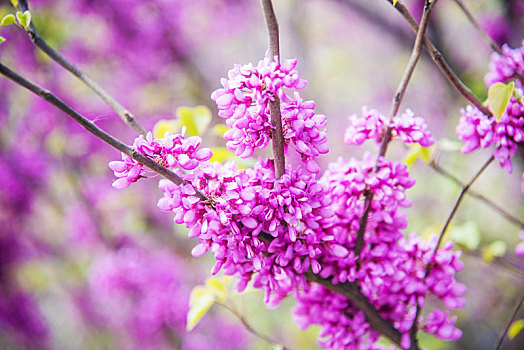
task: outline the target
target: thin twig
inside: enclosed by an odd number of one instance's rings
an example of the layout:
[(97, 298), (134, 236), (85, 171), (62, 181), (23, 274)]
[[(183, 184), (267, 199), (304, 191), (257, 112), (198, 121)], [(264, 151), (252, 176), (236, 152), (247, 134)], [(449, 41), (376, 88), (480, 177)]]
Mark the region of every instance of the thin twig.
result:
[(464, 13), (468, 19), (471, 23), (481, 35), (492, 50), (499, 53), (500, 54), (502, 54), (502, 50), (498, 44), (483, 30), (472, 14), (467, 8), (464, 4), (462, 0), (454, 0), (454, 1), (460, 8)]
[[(486, 115), (491, 116), (492, 114), (490, 110), (482, 104), (482, 103), (460, 79), (455, 73), (446, 61), (440, 52), (426, 36), (424, 39), (424, 45), (431, 58), (451, 84), (463, 97)], [(411, 15), (407, 9), (402, 3), (401, 1), (397, 1), (394, 7), (405, 19), (411, 27), (413, 31), (418, 32), (418, 25), (415, 19)], [(393, 4), (393, 0), (386, 0), (390, 3)]]
[[(495, 203), (490, 199), (475, 191), (469, 190), (467, 193), (468, 195), (481, 201), (489, 206), (510, 222), (516, 226), (520, 228), (524, 228), (524, 222), (519, 219), (506, 211), (506, 210)], [(441, 175), (447, 178), (456, 184), (461, 187), (465, 187), (467, 185), (459, 179), (454, 175), (440, 166), (434, 161), (429, 162), (429, 166)]]
[[(391, 123), (392, 118), (396, 116), (399, 110), (403, 98), (411, 78), (421, 55), (423, 47), (423, 42), (431, 13), (438, 0), (426, 0), (426, 2), (420, 25), (408, 64), (405, 70), (393, 99), (388, 124), (381, 142), (376, 164), (375, 171), (377, 171), (380, 158), (386, 154), (389, 143), (391, 140), (391, 134), (392, 130)], [(355, 243), (355, 249), (357, 257), (360, 258), (364, 243), (364, 237), (372, 201), (373, 195), (370, 191), (365, 194), (364, 210), (364, 214), (361, 219)]]
[[(277, 96), (273, 96), (273, 100), (269, 102), (271, 118), (271, 122), (273, 127), (272, 136), (272, 145), (274, 157), (275, 169), (275, 176), (278, 180), (285, 172), (285, 165), (284, 142), (280, 105), (280, 101)], [(268, 31), (269, 51), (270, 59), (277, 59), (280, 63), (279, 38), (279, 31), (278, 22), (275, 15), (271, 0), (261, 0), (263, 10)]]
[[(474, 183), (478, 178), (487, 168), (495, 159), (492, 155), (473, 176), (471, 180), (464, 186), (463, 186), (459, 195), (454, 205), (452, 210), (448, 216), (445, 223), (442, 228), (428, 264), (425, 271), (424, 280), (426, 279), (430, 272), (433, 266), (433, 262), (436, 254), (442, 242), (444, 236), (455, 215), (457, 212), (464, 197)], [(418, 319), (420, 315), (422, 307), (418, 302), (417, 304), (416, 311), (412, 327), (410, 330), (410, 336), (412, 341), (416, 339), (416, 337), (418, 330)]]
[(240, 321), (245, 328), (251, 333), (257, 337), (263, 340), (269, 344), (276, 346), (282, 346), (282, 350), (290, 350), (289, 348), (265, 335), (258, 332), (248, 323), (244, 316), (239, 313), (238, 311), (227, 305), (222, 303), (217, 303), (217, 304), (227, 310), (240, 320)]
[(499, 341), (495, 350), (499, 350), (511, 325), (513, 322), (513, 321), (518, 313), (519, 310), (524, 301), (524, 294), (519, 301), (513, 313), (511, 318), (507, 324), (503, 333)]
[[(109, 94), (88, 75), (80, 69), (63, 57), (60, 53), (55, 50), (44, 40), (39, 36), (32, 21), (26, 30), (34, 44), (53, 60), (59, 64), (78, 78), (107, 103), (119, 116), (123, 121), (139, 134), (145, 135), (146, 131), (129, 111)], [(18, 0), (18, 7), (21, 12), (28, 10), (28, 5), (26, 0)]]
[[(43, 89), (22, 77), (4, 65), (0, 63), (0, 73), (9, 79), (29, 90), (35, 94), (58, 108), (64, 112), (85, 128), (89, 132), (111, 146), (134, 159), (140, 163), (148, 167), (155, 172), (165, 177), (176, 185), (188, 184), (179, 176), (170, 170), (118, 140), (101, 129), (90, 120), (81, 115), (51, 92)], [(196, 194), (201, 200), (206, 201), (208, 198), (195, 188)]]

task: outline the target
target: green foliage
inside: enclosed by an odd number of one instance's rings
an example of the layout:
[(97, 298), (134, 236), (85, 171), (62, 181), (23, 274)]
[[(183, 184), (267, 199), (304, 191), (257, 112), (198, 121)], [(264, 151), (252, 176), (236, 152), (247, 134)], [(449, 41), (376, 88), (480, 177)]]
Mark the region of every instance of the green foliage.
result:
[(0, 36), (0, 44), (1, 44), (7, 40), (5, 38)]
[(508, 331), (508, 336), (510, 340), (514, 339), (520, 332), (524, 327), (524, 319), (521, 319), (514, 321), (511, 325)]
[(427, 164), (429, 164), (433, 158), (435, 151), (435, 146), (427, 147), (423, 147), (418, 144), (414, 144), (409, 150), (404, 158), (403, 162), (410, 168), (414, 165), (416, 161), (420, 159), (422, 161)]
[(210, 277), (206, 280), (205, 285), (201, 285), (195, 286), (191, 292), (189, 305), (190, 307), (187, 316), (187, 320), (186, 327), (187, 331), (191, 331), (198, 323), (212, 306), (216, 302), (224, 304), (228, 297), (227, 285), (228, 285), (230, 278), (226, 276), (221, 278), (215, 277)]
[(500, 240), (497, 240), (482, 248), (482, 256), (485, 261), (489, 263), (491, 263), (496, 257), (500, 257), (504, 255), (507, 249), (507, 247), (506, 243)]
[(29, 26), (31, 22), (31, 13), (28, 11), (23, 12), (17, 11), (16, 14), (16, 18), (18, 22), (23, 28), (28, 29)]
[(454, 226), (450, 231), (449, 238), (454, 242), (458, 244), (471, 251), (477, 249), (480, 243), (481, 237), (479, 229), (477, 224), (473, 221), (469, 221), (459, 226)]
[(514, 90), (514, 82), (507, 84), (497, 83), (492, 85), (489, 89), (487, 102), (488, 106), (495, 117), (499, 120), (504, 113), (507, 107)]
[(3, 26), (12, 24), (16, 22), (16, 19), (14, 15), (12, 14), (6, 14), (0, 21), (0, 26)]

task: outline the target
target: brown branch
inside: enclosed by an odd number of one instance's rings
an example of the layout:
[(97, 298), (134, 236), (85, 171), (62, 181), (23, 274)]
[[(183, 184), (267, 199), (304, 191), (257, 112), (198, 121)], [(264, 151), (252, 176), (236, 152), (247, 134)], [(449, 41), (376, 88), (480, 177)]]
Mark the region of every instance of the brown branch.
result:
[(524, 294), (519, 301), (512, 315), (512, 316), (507, 324), (503, 333), (499, 341), (495, 350), (499, 350), (511, 325), (517, 314), (521, 306), (524, 301)]
[(250, 325), (242, 314), (233, 308), (223, 303), (217, 302), (217, 304), (227, 310), (239, 319), (239, 320), (246, 329), (248, 331), (257, 337), (263, 340), (269, 344), (274, 346), (274, 348), (281, 345), (283, 350), (290, 350), (289, 348), (265, 335), (258, 332)]
[[(463, 187), (454, 205), (452, 210), (447, 218), (445, 223), (441, 231), (437, 242), (434, 248), (432, 253), (431, 258), (426, 268), (424, 279), (425, 280), (429, 274), (433, 266), (433, 261), (438, 250), (442, 242), (444, 236), (455, 215), (457, 212), (464, 197), (474, 183), (478, 178), (490, 164), (494, 161), (494, 157), (492, 155), (474, 175), (470, 181)], [(418, 319), (420, 315), (422, 309), (421, 305), (417, 303), (417, 306), (415, 316), (412, 327), (410, 330), (410, 336), (412, 341), (416, 340), (416, 336), (418, 331)]]
[[(475, 191), (469, 190), (467, 193), (468, 195), (481, 201), (489, 206), (510, 222), (521, 229), (524, 228), (524, 222), (517, 218), (495, 203), (490, 199)], [(434, 161), (429, 162), (429, 166), (441, 175), (447, 178), (462, 188), (467, 185), (459, 179), (454, 175), (440, 166)]]
[(468, 19), (471, 23), (476, 29), (483, 38), (493, 51), (497, 52), (502, 55), (502, 51), (499, 45), (483, 30), (470, 11), (467, 9), (462, 0), (454, 0), (454, 1), (460, 8), (464, 13)]
[[(89, 132), (114, 148), (129, 156), (144, 165), (148, 167), (155, 172), (165, 177), (176, 185), (187, 184), (180, 176), (137, 151), (107, 133), (94, 124), (92, 121), (81, 115), (51, 92), (43, 89), (22, 77), (4, 65), (0, 63), (0, 73), (9, 79), (29, 90), (35, 94), (61, 110), (77, 122)], [(208, 198), (196, 189), (195, 190), (197, 196), (204, 201)]]
[[(107, 103), (119, 116), (123, 121), (139, 134), (146, 135), (145, 129), (144, 129), (130, 112), (110, 95), (88, 75), (66, 59), (58, 52), (48, 45), (46, 41), (39, 36), (32, 21), (26, 30), (32, 41), (35, 45), (53, 60), (59, 64), (79, 79)], [(28, 10), (28, 5), (26, 0), (18, 0), (18, 7), (21, 12), (24, 12)]]
[[(393, 99), (387, 127), (383, 137), (382, 138), (375, 168), (376, 172), (378, 169), (378, 163), (381, 157), (385, 156), (391, 137), (392, 129), (390, 124), (393, 117), (397, 115), (403, 98), (411, 78), (421, 55), (423, 47), (423, 42), (428, 25), (430, 16), (433, 8), (436, 4), (438, 0), (431, 1), (426, 0), (420, 26), (417, 32), (416, 38), (408, 64), (405, 70)], [(364, 214), (361, 219), (355, 243), (355, 248), (356, 254), (359, 259), (364, 245), (364, 237), (372, 201), (373, 195), (370, 191), (365, 195)]]
[[(278, 180), (285, 172), (284, 140), (280, 107), (280, 99), (275, 95), (273, 100), (269, 102), (271, 121), (273, 127), (272, 136), (272, 145), (274, 157), (275, 169), (275, 176)], [(277, 20), (274, 11), (271, 0), (261, 0), (263, 10), (268, 31), (269, 51), (271, 61), (276, 58), (280, 62), (279, 39), (279, 29)]]
[[(427, 51), (434, 62), (451, 84), (463, 97), (486, 115), (491, 116), (492, 114), (490, 110), (482, 104), (482, 103), (460, 79), (455, 73), (446, 61), (440, 52), (426, 36), (423, 41)], [(415, 19), (411, 15), (407, 9), (402, 3), (401, 1), (397, 1), (395, 8), (405, 19), (411, 27), (413, 31), (418, 32), (418, 25)], [(386, 0), (392, 4), (394, 0)]]

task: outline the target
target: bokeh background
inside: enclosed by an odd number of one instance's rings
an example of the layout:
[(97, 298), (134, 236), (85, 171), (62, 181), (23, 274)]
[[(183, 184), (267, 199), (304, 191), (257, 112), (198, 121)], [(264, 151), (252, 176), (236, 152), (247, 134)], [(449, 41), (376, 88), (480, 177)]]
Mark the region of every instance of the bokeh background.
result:
[[(239, 295), (230, 289), (228, 302), (237, 315), (215, 305), (192, 332), (185, 331), (190, 290), (208, 278), (213, 258), (192, 258), (189, 253), (195, 242), (187, 239), (185, 229), (173, 224), (172, 217), (155, 208), (161, 194), (154, 179), (140, 181), (123, 192), (111, 188), (113, 176), (106, 163), (119, 158), (119, 153), (87, 133), (59, 110), (0, 77), (0, 349), (271, 349), (272, 345), (249, 332), (239, 317), (260, 333), (291, 349), (317, 349), (315, 328), (301, 333), (291, 319), (292, 300), (286, 300), (277, 310), (267, 310), (258, 291), (250, 290)], [(267, 34), (258, 0), (34, 0), (29, 2), (35, 27), (46, 41), (86, 72), (135, 115), (148, 130), (160, 119), (179, 119), (183, 107), (207, 106), (212, 121), (202, 136), (207, 147), (225, 147), (214, 126), (221, 123), (210, 95), (233, 65), (260, 61), (267, 50)], [(330, 153), (319, 160), (324, 168), (339, 156), (358, 157), (365, 151), (376, 152), (374, 145), (352, 147), (344, 145), (343, 138), (349, 115), (361, 113), (363, 105), (387, 113), (411, 51), (415, 35), (386, 0), (275, 0), (274, 5), (280, 24), (282, 58), (297, 58), (300, 75), (310, 82), (302, 95), (317, 102), (316, 112), (327, 115)], [(493, 349), (524, 290), (524, 262), (514, 254), (519, 228), (479, 200), (466, 198), (448, 235), (464, 250), (465, 268), (457, 277), (468, 286), (467, 306), (456, 313), (465, 336), (454, 344), (423, 336), (421, 344), (429, 349)], [(489, 150), (463, 156), (454, 130), (466, 102), (447, 82), (430, 59), (424, 53), (401, 106), (425, 118), (438, 141), (434, 161), (466, 182), (489, 155)], [(8, 40), (0, 46), (0, 61), (53, 92), (95, 123), (128, 144), (136, 137), (102, 101), (66, 71), (37, 50), (23, 30), (12, 25), (0, 27), (0, 35)], [(453, 0), (441, 0), (433, 13), (428, 34), (457, 73), (482, 101), (488, 92), (483, 81), (492, 51)], [(426, 236), (439, 231), (461, 189), (420, 161), (411, 168), (418, 185), (408, 192), (415, 205), (408, 210), (409, 231)], [(524, 37), (524, 3), (520, 0), (463, 0), (485, 30), (497, 43), (518, 47)], [(522, 151), (515, 158), (513, 175), (493, 164), (473, 188), (518, 218), (524, 218), (521, 190)], [(506, 339), (503, 349), (523, 349), (523, 333), (511, 341)], [(420, 18), (423, 1), (405, 0), (414, 17)], [(395, 144), (388, 155), (395, 160), (405, 159), (407, 150)], [(0, 16), (13, 11), (9, 0), (1, 0)]]

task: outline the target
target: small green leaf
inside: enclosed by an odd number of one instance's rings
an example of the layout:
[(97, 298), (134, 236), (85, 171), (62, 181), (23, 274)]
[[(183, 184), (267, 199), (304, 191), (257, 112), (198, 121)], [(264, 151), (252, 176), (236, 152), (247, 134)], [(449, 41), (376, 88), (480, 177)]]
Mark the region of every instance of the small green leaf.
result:
[(1, 44), (7, 40), (5, 38), (0, 36), (0, 44)]
[(223, 163), (235, 157), (235, 154), (231, 151), (224, 147), (214, 147), (210, 149), (212, 150), (213, 154), (209, 161), (212, 162), (216, 162)]
[(473, 221), (469, 221), (459, 226), (454, 226), (450, 231), (449, 238), (453, 241), (463, 246), (467, 249), (471, 251), (476, 250), (480, 242), (481, 238), (480, 232), (477, 224)]
[(179, 132), (181, 128), (181, 123), (179, 120), (173, 119), (168, 120), (164, 119), (162, 119), (155, 123), (154, 127), (153, 128), (153, 136), (156, 140), (157, 139), (164, 137), (165, 133), (169, 131), (173, 133)]
[(425, 163), (429, 164), (433, 158), (435, 151), (435, 146), (427, 147), (423, 147), (418, 144), (413, 144), (410, 148), (408, 152), (404, 158), (403, 162), (410, 168), (414, 165), (417, 160), (419, 159)]
[(393, 6), (395, 6), (398, 0), (393, 0)]
[(215, 302), (215, 298), (213, 294), (208, 291), (204, 286), (199, 285), (194, 287), (191, 293), (190, 298), (190, 307), (187, 316), (186, 330), (190, 331), (194, 328), (207, 312)]
[(10, 0), (12, 5), (16, 8), (17, 6), (18, 8), (18, 0)]
[(3, 26), (12, 24), (16, 22), (16, 19), (14, 15), (12, 14), (8, 14), (4, 16), (0, 22), (0, 26)]
[(507, 107), (514, 90), (514, 82), (512, 82), (507, 85), (500, 83), (493, 84), (488, 91), (488, 97), (487, 102), (490, 109), (494, 116), (499, 120), (504, 113)]
[(208, 107), (202, 106), (198, 106), (194, 108), (185, 107), (181, 107), (177, 109), (176, 114), (180, 119), (182, 123), (186, 128), (187, 134), (191, 136), (201, 136), (207, 129), (211, 121), (212, 116), (211, 112)]
[(26, 29), (27, 29), (31, 22), (31, 13), (27, 10), (23, 13), (22, 13), (19, 11), (17, 11), (16, 16), (16, 18), (20, 24), (20, 25)]
[(496, 257), (500, 257), (504, 255), (506, 251), (507, 247), (506, 243), (500, 240), (496, 240), (482, 249), (482, 256), (485, 261), (489, 263), (491, 263)]
[(521, 319), (514, 321), (511, 325), (508, 331), (508, 336), (510, 340), (514, 339), (520, 332), (524, 327), (524, 319)]
[(222, 124), (222, 123), (220, 124), (216, 124), (213, 128), (213, 133), (218, 136), (223, 137), (225, 132), (229, 130), (230, 129), (226, 124)]

